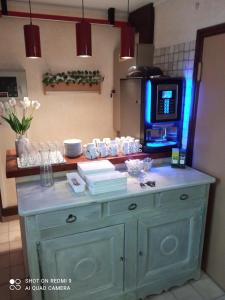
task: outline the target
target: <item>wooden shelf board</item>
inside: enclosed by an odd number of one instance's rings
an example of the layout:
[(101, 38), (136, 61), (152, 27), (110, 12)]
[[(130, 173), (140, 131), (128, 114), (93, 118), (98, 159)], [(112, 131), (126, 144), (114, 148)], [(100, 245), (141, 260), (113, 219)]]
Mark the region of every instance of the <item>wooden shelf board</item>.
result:
[[(6, 157), (6, 177), (9, 178), (23, 177), (26, 176), (36, 175), (40, 173), (40, 168), (38, 167), (26, 168), (18, 168), (17, 163), (15, 150), (14, 149), (12, 150), (7, 150)], [(110, 161), (114, 164), (124, 163), (123, 162), (128, 159), (143, 159), (147, 157), (156, 158), (162, 158), (169, 157), (171, 156), (171, 152), (164, 152), (162, 153), (140, 153), (128, 155), (123, 155), (121, 154), (115, 157), (99, 158), (96, 160), (107, 159)], [(65, 171), (69, 171), (73, 170), (77, 168), (77, 163), (79, 162), (92, 161), (87, 159), (84, 155), (82, 155), (76, 158), (71, 158), (65, 157), (66, 162), (63, 164), (53, 165), (53, 171), (56, 172)]]
[(95, 92), (101, 93), (101, 84), (94, 84), (91, 86), (88, 84), (81, 84), (83, 83), (78, 84), (74, 83), (76, 84), (71, 83), (69, 84), (63, 83), (59, 83), (53, 86), (48, 85), (48, 86), (43, 85), (44, 93), (45, 94), (48, 92), (63, 92), (70, 91), (68, 92), (76, 91)]

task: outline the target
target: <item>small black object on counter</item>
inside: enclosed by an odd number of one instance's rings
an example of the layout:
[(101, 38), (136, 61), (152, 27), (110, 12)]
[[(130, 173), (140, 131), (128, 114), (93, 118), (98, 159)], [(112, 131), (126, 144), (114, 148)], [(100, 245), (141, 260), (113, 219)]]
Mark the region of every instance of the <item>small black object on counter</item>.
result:
[(146, 185), (150, 187), (155, 187), (156, 186), (156, 182), (154, 181), (148, 181), (144, 183), (141, 182), (140, 185), (142, 188), (146, 186)]

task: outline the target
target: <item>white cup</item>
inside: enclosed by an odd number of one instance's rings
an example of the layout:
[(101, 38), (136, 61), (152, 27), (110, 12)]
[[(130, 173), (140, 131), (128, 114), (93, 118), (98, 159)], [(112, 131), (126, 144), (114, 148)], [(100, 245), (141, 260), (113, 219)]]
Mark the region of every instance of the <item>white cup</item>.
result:
[(97, 148), (98, 146), (101, 141), (99, 138), (95, 138), (92, 140), (92, 144), (93, 142)]
[(140, 140), (139, 139), (135, 139), (134, 144), (135, 142), (135, 153), (142, 152), (142, 148), (141, 150), (142, 146), (140, 143)]
[(124, 141), (122, 145), (122, 153), (125, 155), (130, 154), (130, 146), (128, 141)]
[(111, 141), (111, 139), (109, 138), (103, 138), (103, 142), (107, 145), (109, 145)]
[(118, 145), (116, 141), (114, 140), (112, 141), (111, 142), (109, 148), (109, 154), (112, 156), (117, 156), (118, 154)]
[(86, 158), (90, 159), (94, 159), (98, 157), (99, 155), (99, 154), (96, 147), (95, 147), (94, 143), (90, 143), (86, 145), (84, 145), (83, 150), (84, 148), (84, 153), (86, 157)]
[(105, 157), (108, 156), (109, 153), (108, 148), (104, 142), (100, 142), (98, 145), (98, 150), (99, 154), (101, 157)]
[(89, 143), (85, 146), (87, 146), (87, 150), (88, 148), (89, 150), (95, 148), (95, 144), (93, 143)]
[(132, 153), (136, 153), (136, 146), (135, 142), (131, 141), (129, 141), (129, 152)]
[(127, 136), (126, 139), (127, 140), (130, 142), (134, 142), (135, 139), (133, 137), (129, 136)]

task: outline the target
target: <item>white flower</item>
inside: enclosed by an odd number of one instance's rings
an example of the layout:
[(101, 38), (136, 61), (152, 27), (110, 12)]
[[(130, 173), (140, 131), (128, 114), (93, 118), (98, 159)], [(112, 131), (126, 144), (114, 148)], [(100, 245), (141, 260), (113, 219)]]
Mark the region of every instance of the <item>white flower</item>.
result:
[(25, 102), (30, 102), (29, 97), (24, 97), (23, 100)]
[(38, 110), (40, 107), (40, 102), (36, 100), (33, 100), (31, 103), (32, 107), (36, 110)]
[(23, 101), (26, 103), (26, 107), (30, 107), (31, 103), (31, 100), (30, 102), (29, 97), (24, 97)]
[(20, 101), (21, 104), (24, 109), (26, 109), (30, 107), (31, 103), (31, 102), (28, 97), (24, 97), (23, 101)]
[(23, 100), (26, 104), (26, 107), (30, 107), (31, 103), (30, 99), (28, 98), (30, 97), (24, 97)]
[(10, 98), (12, 99), (8, 99), (10, 100), (8, 101), (10, 106), (13, 107), (17, 106), (16, 105), (16, 99), (14, 98)]

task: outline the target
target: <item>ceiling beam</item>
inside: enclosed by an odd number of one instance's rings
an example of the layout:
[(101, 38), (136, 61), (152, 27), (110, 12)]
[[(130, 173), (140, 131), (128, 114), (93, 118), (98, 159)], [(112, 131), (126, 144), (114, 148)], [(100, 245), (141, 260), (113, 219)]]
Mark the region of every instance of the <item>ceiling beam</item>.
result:
[[(31, 13), (32, 19), (49, 20), (57, 21), (74, 22), (74, 23), (83, 21), (81, 17), (76, 17), (61, 15), (52, 15), (40, 13)], [(30, 17), (30, 14), (28, 12), (14, 11), (8, 11), (8, 12), (7, 16), (11, 17), (28, 18)], [(83, 18), (88, 22), (93, 24), (108, 25), (112, 26), (107, 19)], [(127, 23), (123, 21), (115, 21), (115, 27), (120, 27), (122, 26)]]

